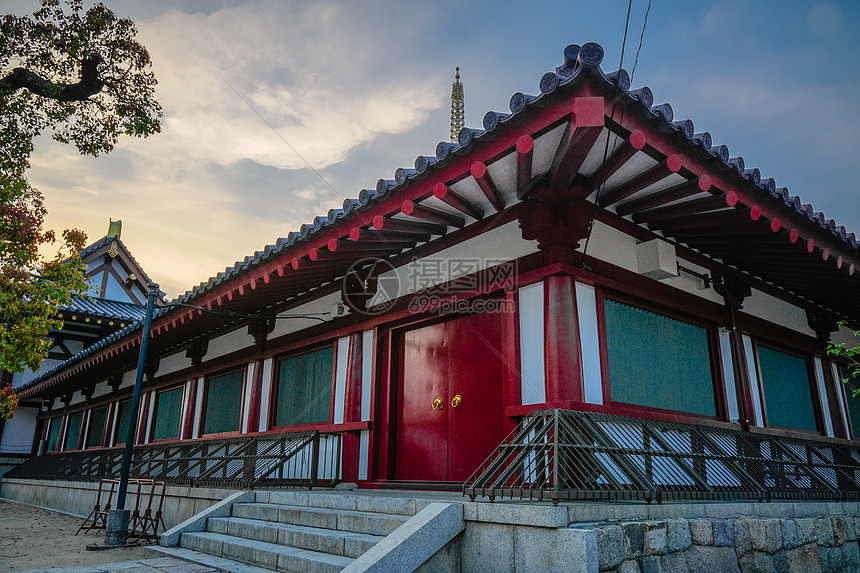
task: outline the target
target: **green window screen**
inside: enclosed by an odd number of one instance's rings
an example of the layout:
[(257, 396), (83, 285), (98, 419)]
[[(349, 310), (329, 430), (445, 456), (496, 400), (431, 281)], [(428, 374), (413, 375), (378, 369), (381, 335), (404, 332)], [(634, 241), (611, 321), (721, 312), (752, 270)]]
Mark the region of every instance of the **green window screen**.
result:
[(240, 370), (208, 379), (202, 434), (208, 434), (226, 432), (235, 432), (240, 430), (241, 411), (244, 375), (244, 371)]
[(758, 346), (757, 350), (765, 400), (768, 425), (811, 430), (817, 430), (807, 363), (805, 359), (797, 356), (762, 346)]
[(333, 358), (333, 347), (328, 347), (319, 350), (284, 359), (279, 362), (278, 379), (274, 426), (284, 426), (329, 421), (330, 417)]
[(716, 414), (708, 337), (706, 329), (606, 299), (604, 303), (608, 361), (608, 371), (612, 401), (711, 416)]
[(152, 433), (152, 441), (168, 439), (175, 439), (179, 437), (179, 430), (181, 423), (181, 417), (183, 393), (183, 386), (157, 393), (157, 401)]
[(58, 441), (61, 423), (61, 418), (57, 417), (50, 420), (49, 424), (48, 435), (48, 450), (52, 451), (56, 450)]
[(125, 444), (128, 436), (128, 429), (131, 417), (131, 401), (124, 401), (119, 404), (119, 411), (117, 419), (117, 427), (115, 433), (115, 438), (114, 445), (118, 445)]
[(83, 412), (78, 412), (69, 416), (69, 423), (64, 444), (64, 450), (76, 449), (81, 429), (83, 414)]
[(92, 410), (90, 417), (89, 428), (86, 443), (86, 448), (98, 447), (102, 446), (106, 427), (107, 413), (108, 408), (106, 406)]

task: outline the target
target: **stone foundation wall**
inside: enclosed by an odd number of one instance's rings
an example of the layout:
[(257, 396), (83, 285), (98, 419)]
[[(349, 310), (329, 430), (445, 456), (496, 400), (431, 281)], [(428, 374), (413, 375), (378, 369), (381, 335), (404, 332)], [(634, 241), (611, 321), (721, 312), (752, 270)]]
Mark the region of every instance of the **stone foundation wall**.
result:
[[(76, 516), (86, 518), (94, 508), (98, 491), (98, 482), (76, 482), (56, 480), (37, 480), (8, 478), (0, 482), (0, 497), (39, 507), (50, 509)], [(191, 517), (230, 495), (234, 490), (198, 487), (194, 488), (183, 486), (167, 486), (162, 510), (166, 528), (169, 529)], [(134, 510), (134, 496), (130, 495), (126, 502), (126, 508)]]
[(601, 573), (686, 573), (711, 572), (715, 573), (808, 572), (860, 572), (860, 551), (856, 533), (860, 525), (860, 515), (830, 515), (825, 516), (793, 518), (768, 518), (745, 516), (719, 518), (675, 519), (597, 524), (575, 524), (570, 527), (595, 530), (597, 537), (598, 567)]

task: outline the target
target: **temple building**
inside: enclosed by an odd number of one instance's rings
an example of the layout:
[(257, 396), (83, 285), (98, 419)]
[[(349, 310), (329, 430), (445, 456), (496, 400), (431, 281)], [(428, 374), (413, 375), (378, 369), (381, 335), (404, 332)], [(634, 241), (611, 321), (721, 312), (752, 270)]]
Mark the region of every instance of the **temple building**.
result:
[[(474, 497), (523, 497), (553, 500), (595, 499), (858, 499), (860, 407), (841, 381), (844, 365), (826, 354), (828, 342), (856, 344), (851, 331), (860, 325), (860, 249), (855, 236), (684, 119), (675, 119), (670, 104), (657, 104), (649, 87), (632, 88), (626, 71), (604, 72), (599, 44), (569, 45), (559, 66), (541, 78), (535, 94), (514, 93), (507, 112), (487, 111), (480, 128), (463, 127), (448, 141), (305, 225), (206, 280), (156, 311), (150, 334), (139, 319), (147, 279), (116, 237), (106, 237), (88, 249), (104, 270), (101, 294), (124, 293), (121, 309), (107, 319), (116, 330), (93, 344), (64, 345), (66, 354), (16, 385), (35, 431), (25, 442), (48, 452), (13, 470), (17, 479), (46, 474), (38, 468), (62, 452), (74, 467), (64, 480), (104, 478), (125, 435), (141, 339), (150, 336), (136, 437), (137, 451), (165, 463), (139, 467), (143, 477), (246, 488), (310, 481), (353, 482), (360, 488), (425, 488), (464, 491)], [(452, 110), (463, 111), (459, 73), (452, 92)], [(101, 314), (75, 311), (92, 328)], [(563, 446), (580, 452), (564, 459)]]

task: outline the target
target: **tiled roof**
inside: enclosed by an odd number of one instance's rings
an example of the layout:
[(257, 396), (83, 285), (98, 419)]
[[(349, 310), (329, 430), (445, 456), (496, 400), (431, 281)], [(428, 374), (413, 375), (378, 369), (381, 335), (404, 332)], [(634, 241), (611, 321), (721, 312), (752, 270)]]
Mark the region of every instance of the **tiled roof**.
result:
[[(654, 126), (654, 131), (673, 134), (691, 147), (691, 154), (704, 158), (717, 171), (734, 172), (756, 190), (756, 199), (788, 221), (792, 221), (805, 233), (823, 233), (836, 239), (846, 250), (856, 255), (860, 252), (856, 236), (789, 192), (786, 187), (778, 187), (774, 179), (761, 177), (759, 170), (748, 166), (742, 157), (732, 157), (726, 145), (714, 145), (708, 132), (697, 133), (691, 120), (675, 120), (672, 108), (668, 103), (655, 105), (653, 95), (648, 86), (631, 90), (629, 75), (623, 70), (605, 74), (600, 67), (603, 56), (603, 48), (594, 42), (582, 45), (571, 45), (564, 49), (564, 63), (542, 77), (539, 83), (539, 93), (535, 95), (516, 93), (510, 99), (509, 112), (488, 111), (484, 116), (481, 129), (462, 128), (457, 143), (442, 141), (436, 147), (434, 156), (417, 156), (413, 168), (398, 168), (391, 179), (379, 179), (375, 187), (361, 190), (356, 199), (346, 199), (341, 208), (331, 210), (242, 260), (177, 297), (173, 302), (179, 304), (190, 304), (222, 285), (242, 276), (305, 243), (331, 227), (344, 225), (347, 220), (360, 217), (362, 212), (402, 190), (412, 182), (424, 179), (450, 163), (453, 158), (466, 154), (477, 144), (491, 140), (508, 124), (515, 123), (521, 117), (552, 102), (589, 77), (597, 86), (617, 93), (617, 104)], [(35, 385), (141, 328), (142, 322), (138, 321), (104, 339), (30, 382), (28, 386)], [(165, 314), (171, 309), (170, 305), (156, 310), (156, 318)], [(97, 248), (98, 242), (88, 249)]]
[(444, 141), (437, 144), (434, 156), (417, 156), (413, 168), (400, 168), (395, 171), (393, 179), (379, 179), (375, 188), (360, 190), (357, 199), (346, 199), (341, 209), (332, 209), (284, 237), (237, 262), (178, 297), (176, 301), (186, 303), (253, 268), (257, 267), (289, 248), (334, 225), (408, 185), (410, 181), (426, 177), (430, 171), (445, 164), (454, 156), (466, 153), (473, 143), (490, 139), (499, 128), (532, 108), (539, 107), (565, 89), (578, 83), (587, 75), (618, 91), (620, 104), (629, 106), (641, 115), (657, 121), (657, 130), (676, 133), (725, 167), (736, 171), (760, 190), (763, 201), (791, 216), (802, 217), (807, 225), (819, 227), (856, 252), (860, 251), (855, 234), (789, 192), (788, 187), (778, 187), (774, 179), (761, 177), (759, 169), (747, 166), (743, 157), (732, 157), (726, 145), (713, 145), (709, 132), (697, 133), (690, 119), (676, 121), (670, 103), (655, 105), (652, 92), (647, 86), (631, 91), (629, 74), (623, 70), (605, 74), (599, 65), (603, 57), (603, 47), (593, 42), (582, 46), (570, 45), (564, 51), (565, 63), (542, 77), (539, 83), (540, 94), (530, 95), (516, 92), (509, 101), (510, 113), (488, 111), (483, 118), (483, 129), (478, 130), (465, 127), (460, 131), (458, 144)]
[(105, 236), (83, 250), (79, 253), (80, 259), (85, 259), (102, 248), (109, 246), (112, 241), (116, 240), (119, 246), (124, 252), (139, 273), (139, 279), (145, 284), (149, 284), (151, 280), (132, 254), (119, 237), (113, 236)]
[(63, 312), (81, 313), (91, 316), (135, 322), (142, 319), (145, 314), (145, 306), (132, 303), (102, 299), (93, 297), (74, 297), (70, 305), (64, 305), (59, 308)]

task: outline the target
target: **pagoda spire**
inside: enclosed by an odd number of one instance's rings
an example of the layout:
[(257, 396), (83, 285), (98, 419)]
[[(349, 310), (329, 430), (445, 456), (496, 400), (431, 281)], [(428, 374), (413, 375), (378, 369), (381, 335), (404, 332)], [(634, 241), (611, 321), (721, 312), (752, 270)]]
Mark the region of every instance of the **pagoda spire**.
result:
[(456, 67), (455, 80), (452, 85), (451, 108), (450, 138), (451, 142), (457, 142), (459, 133), (465, 124), (464, 119), (464, 92), (462, 83), (460, 81), (459, 67)]

